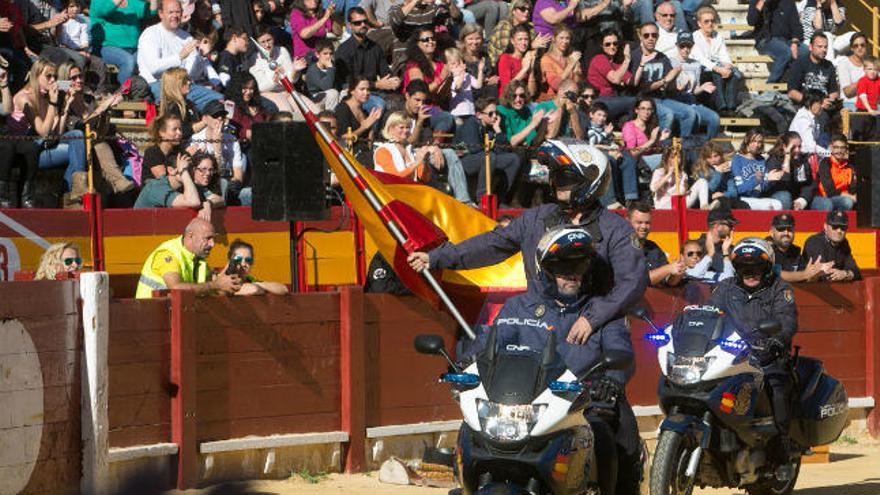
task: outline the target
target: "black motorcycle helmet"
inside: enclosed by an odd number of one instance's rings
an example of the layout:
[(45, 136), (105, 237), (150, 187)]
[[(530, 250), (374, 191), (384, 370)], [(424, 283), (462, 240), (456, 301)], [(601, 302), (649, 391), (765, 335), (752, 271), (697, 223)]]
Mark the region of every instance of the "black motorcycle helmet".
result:
[(589, 284), (589, 272), (596, 255), (591, 236), (585, 229), (574, 226), (561, 226), (550, 230), (543, 236), (538, 245), (536, 252), (536, 265), (538, 269), (538, 276), (547, 293), (555, 298), (559, 298), (555, 276), (560, 275), (578, 275), (582, 277), (581, 294), (585, 292)]
[[(737, 243), (731, 252), (730, 258), (734, 268), (737, 284), (748, 292), (754, 292), (770, 285), (776, 275), (774, 270), (775, 258), (774, 251), (766, 240), (756, 237), (748, 237)], [(744, 278), (751, 276), (760, 276), (762, 282), (756, 287), (750, 287), (744, 284)]]
[(581, 141), (566, 139), (554, 139), (545, 141), (539, 149), (537, 155), (538, 161), (548, 167), (550, 183), (554, 189), (568, 187), (572, 187), (570, 199), (567, 203), (561, 205), (564, 209), (583, 210), (593, 205), (608, 189), (611, 177), (607, 158), (603, 152), (594, 146), (585, 144)]

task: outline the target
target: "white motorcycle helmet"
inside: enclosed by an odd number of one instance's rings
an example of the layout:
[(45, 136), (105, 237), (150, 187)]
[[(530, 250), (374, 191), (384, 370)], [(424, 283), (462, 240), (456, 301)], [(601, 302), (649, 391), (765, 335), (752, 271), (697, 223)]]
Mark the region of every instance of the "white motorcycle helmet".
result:
[(570, 199), (567, 206), (580, 211), (590, 206), (606, 193), (611, 181), (611, 176), (608, 160), (605, 154), (597, 148), (582, 141), (573, 139), (552, 139), (544, 142), (538, 150), (537, 159), (549, 169), (550, 182), (554, 189), (562, 187), (572, 187)]
[[(777, 274), (774, 272), (775, 254), (770, 244), (764, 239), (757, 237), (748, 237), (738, 242), (731, 251), (730, 259), (735, 271), (737, 284), (747, 291), (752, 292), (761, 289), (770, 285)], [(756, 287), (750, 287), (744, 284), (744, 277), (759, 275), (762, 283)]]
[(552, 295), (557, 296), (555, 275), (579, 275), (583, 277), (582, 286), (582, 291), (587, 289), (589, 272), (596, 255), (591, 236), (585, 229), (573, 226), (559, 226), (548, 231), (539, 242), (536, 252), (536, 260), (537, 274), (546, 291)]

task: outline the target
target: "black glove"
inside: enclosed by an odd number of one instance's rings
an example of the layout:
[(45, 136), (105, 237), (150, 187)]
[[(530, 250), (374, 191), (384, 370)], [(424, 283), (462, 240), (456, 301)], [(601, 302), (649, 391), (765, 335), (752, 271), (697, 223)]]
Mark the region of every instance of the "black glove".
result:
[(619, 397), (623, 395), (624, 392), (622, 386), (615, 380), (607, 376), (603, 376), (590, 381), (589, 385), (591, 398), (593, 401), (600, 402), (607, 402), (615, 405)]
[(775, 356), (782, 356), (787, 354), (788, 348), (787, 344), (781, 340), (775, 337), (770, 337), (766, 339), (767, 352)]

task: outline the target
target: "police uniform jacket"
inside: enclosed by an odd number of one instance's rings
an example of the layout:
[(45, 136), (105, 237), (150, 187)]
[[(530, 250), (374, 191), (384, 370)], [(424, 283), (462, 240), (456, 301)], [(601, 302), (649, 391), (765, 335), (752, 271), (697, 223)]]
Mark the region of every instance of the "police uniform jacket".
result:
[(782, 327), (781, 333), (775, 337), (789, 343), (797, 331), (797, 311), (791, 285), (775, 275), (773, 281), (769, 286), (750, 294), (737, 284), (736, 278), (727, 279), (717, 284), (710, 299), (708, 304), (718, 307), (731, 316), (743, 336), (760, 336), (757, 332), (758, 325), (763, 321), (768, 320), (778, 321)]

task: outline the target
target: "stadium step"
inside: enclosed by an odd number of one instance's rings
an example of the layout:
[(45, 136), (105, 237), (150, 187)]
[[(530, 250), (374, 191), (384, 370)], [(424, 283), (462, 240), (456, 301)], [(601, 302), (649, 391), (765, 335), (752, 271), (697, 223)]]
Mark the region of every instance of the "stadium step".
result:
[(772, 59), (766, 55), (757, 54), (755, 51), (751, 54), (747, 55), (731, 55), (731, 59), (735, 64), (748, 63), (771, 63)]
[(746, 85), (750, 92), (759, 93), (769, 91), (775, 91), (783, 93), (787, 92), (787, 84), (783, 83), (766, 83), (766, 77), (762, 77), (760, 78), (751, 78), (746, 80)]
[(756, 118), (734, 117), (722, 117), (720, 120), (721, 126), (726, 127), (753, 127), (760, 126), (760, 120)]

